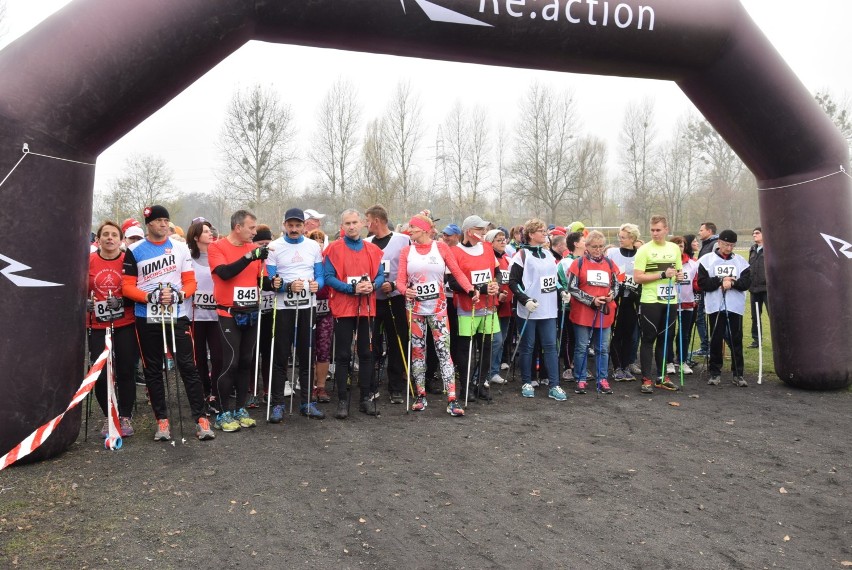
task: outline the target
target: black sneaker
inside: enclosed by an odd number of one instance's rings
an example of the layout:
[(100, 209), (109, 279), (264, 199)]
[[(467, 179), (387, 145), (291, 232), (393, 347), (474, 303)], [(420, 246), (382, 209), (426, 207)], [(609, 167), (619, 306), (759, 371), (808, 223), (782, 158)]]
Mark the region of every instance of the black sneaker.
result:
[(477, 398), (486, 401), (491, 401), (492, 397), (489, 386), (483, 384), (483, 385), (476, 386), (474, 390), (477, 396)]
[(337, 411), (335, 415), (336, 419), (346, 419), (348, 416), (348, 400), (338, 400)]
[(752, 343), (746, 347), (752, 349), (756, 348), (759, 348), (759, 345), (757, 341), (752, 341)]
[(390, 393), (390, 403), (393, 404), (400, 404), (404, 403), (403, 393), (394, 391)]
[(373, 416), (379, 416), (377, 398), (372, 394), (362, 399), (360, 404), (359, 409), (362, 413)]

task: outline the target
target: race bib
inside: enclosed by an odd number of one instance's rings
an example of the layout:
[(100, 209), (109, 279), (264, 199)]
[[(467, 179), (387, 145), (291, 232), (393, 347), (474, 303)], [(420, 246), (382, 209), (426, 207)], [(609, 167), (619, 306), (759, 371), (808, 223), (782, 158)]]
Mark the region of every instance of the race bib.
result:
[(484, 270), (479, 270), (471, 272), (471, 283), (475, 286), (487, 284), (491, 281), (491, 274), (490, 270), (486, 269)]
[(330, 311), (329, 304), (327, 299), (322, 299), (317, 301), (316, 310), (318, 316), (319, 315), (328, 314)]
[(509, 281), (510, 275), (510, 271), (508, 270), (500, 270), (502, 284), (507, 285)]
[(295, 292), (289, 291), (284, 294), (284, 304), (286, 308), (307, 307), (310, 303), (310, 294), (308, 289), (304, 288), (299, 292)]
[(146, 319), (149, 324), (159, 324), (171, 320), (174, 316), (174, 305), (163, 305), (151, 303), (146, 304)]
[(632, 276), (626, 276), (623, 284), (625, 289), (630, 292), (634, 293), (638, 292), (640, 286), (635, 281)]
[(540, 283), (540, 288), (542, 293), (553, 293), (556, 289), (556, 276), (542, 276)]
[(439, 298), (439, 293), (440, 291), (438, 281), (431, 281), (426, 283), (418, 283), (414, 285), (417, 301), (427, 301)]
[(388, 279), (390, 275), (390, 260), (382, 260), (381, 265), (383, 274), (384, 274), (385, 279)]
[(350, 285), (354, 288), (361, 281), (363, 277), (361, 276), (348, 276), (346, 279), (346, 283)]
[(587, 270), (586, 279), (587, 284), (592, 286), (596, 286), (607, 287), (610, 285), (607, 272), (600, 270)]
[(123, 306), (113, 310), (109, 308), (106, 300), (101, 301), (96, 301), (94, 305), (95, 309), (95, 319), (99, 322), (111, 322), (120, 319), (124, 314), (124, 310)]
[(727, 277), (731, 277), (736, 278), (736, 265), (725, 264), (721, 265), (715, 265), (715, 276), (721, 278)]
[(235, 287), (234, 290), (233, 301), (235, 307), (256, 307), (259, 302), (259, 292), (257, 287)]
[(669, 301), (675, 299), (675, 289), (676, 285), (662, 284), (657, 286), (657, 296), (658, 300), (663, 301)]
[(680, 286), (681, 285), (687, 285), (691, 284), (692, 279), (685, 267), (682, 271), (684, 276), (683, 280), (679, 281)]
[(205, 310), (216, 310), (216, 303), (212, 292), (197, 291), (193, 297), (193, 303), (195, 308)]
[(261, 292), (261, 304), (260, 309), (262, 313), (267, 313), (273, 310), (275, 305), (275, 300), (276, 296), (274, 292)]

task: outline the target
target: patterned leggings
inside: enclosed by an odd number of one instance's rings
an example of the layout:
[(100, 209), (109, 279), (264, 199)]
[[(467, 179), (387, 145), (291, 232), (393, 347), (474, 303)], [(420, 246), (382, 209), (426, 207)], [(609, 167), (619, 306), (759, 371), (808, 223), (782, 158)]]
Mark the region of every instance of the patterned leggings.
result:
[(449, 400), (454, 400), (456, 396), (455, 389), (455, 378), (453, 364), (449, 349), (450, 332), (446, 314), (438, 315), (412, 315), (411, 330), (412, 372), (417, 388), (418, 395), (425, 395), (426, 355), (426, 325), (431, 330), (443, 380), (445, 390)]

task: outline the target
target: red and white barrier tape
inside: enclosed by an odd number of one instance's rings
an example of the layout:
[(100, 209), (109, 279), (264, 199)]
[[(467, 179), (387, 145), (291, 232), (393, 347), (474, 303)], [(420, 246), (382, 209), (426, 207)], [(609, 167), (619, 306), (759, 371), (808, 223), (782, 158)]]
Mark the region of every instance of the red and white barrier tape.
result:
[(66, 413), (80, 403), (93, 388), (102, 370), (107, 364), (112, 347), (112, 340), (108, 330), (105, 336), (105, 348), (90, 369), (66, 410), (62, 413), (36, 430), (6, 454), (0, 458), (0, 470), (4, 469), (18, 460), (32, 453), (51, 435)]

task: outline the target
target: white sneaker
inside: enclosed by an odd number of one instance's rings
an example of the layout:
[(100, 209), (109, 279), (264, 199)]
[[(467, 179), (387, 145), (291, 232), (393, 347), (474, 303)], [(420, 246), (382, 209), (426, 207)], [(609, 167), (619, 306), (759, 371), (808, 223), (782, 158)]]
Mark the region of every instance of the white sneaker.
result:
[(295, 390), (300, 390), (300, 381), (298, 380), (296, 380), (295, 385)]
[(291, 386), (290, 380), (286, 380), (288, 381), (285, 381), (284, 392), (284, 396), (287, 397), (291, 396), (293, 394), (293, 390)]
[(573, 378), (573, 372), (571, 368), (566, 368), (566, 369), (563, 373), (561, 378), (564, 380), (572, 380)]
[(507, 370), (511, 367), (510, 366), (508, 363), (501, 363), (501, 370)]
[(634, 375), (641, 376), (642, 372), (642, 371), (639, 365), (635, 363), (629, 365), (628, 370)]
[(685, 363), (680, 364), (682, 370), (685, 375), (689, 375), (693, 374), (693, 371), (689, 365)]
[(534, 388), (535, 388), (539, 387), (539, 383), (538, 380), (532, 380), (530, 383), (530, 385)]
[(491, 378), (489, 382), (495, 384), (505, 384), (507, 381), (498, 374), (494, 374)]
[(674, 374), (677, 372), (673, 363), (668, 363), (666, 367), (666, 374)]

